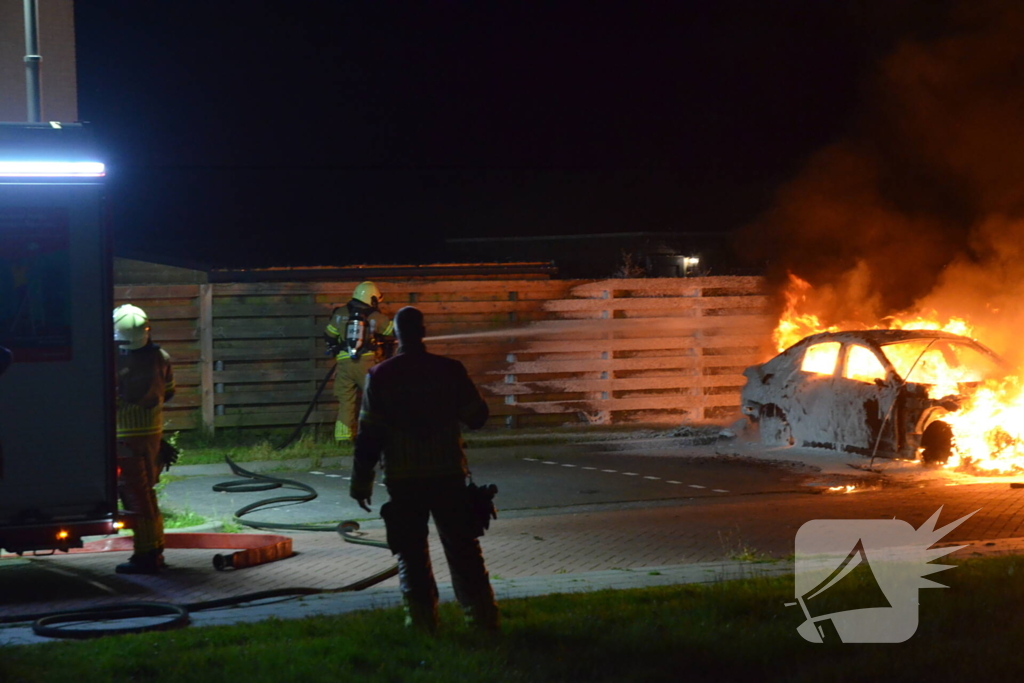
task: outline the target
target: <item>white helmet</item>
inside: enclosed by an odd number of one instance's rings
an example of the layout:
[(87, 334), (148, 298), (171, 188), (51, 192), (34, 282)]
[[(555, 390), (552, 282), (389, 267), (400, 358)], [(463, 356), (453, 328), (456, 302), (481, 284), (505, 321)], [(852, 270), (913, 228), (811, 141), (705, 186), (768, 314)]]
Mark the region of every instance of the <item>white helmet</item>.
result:
[(128, 350), (136, 350), (142, 348), (148, 344), (150, 339), (150, 326), (147, 314), (142, 309), (130, 304), (125, 304), (116, 308), (113, 313), (114, 338), (119, 347)]

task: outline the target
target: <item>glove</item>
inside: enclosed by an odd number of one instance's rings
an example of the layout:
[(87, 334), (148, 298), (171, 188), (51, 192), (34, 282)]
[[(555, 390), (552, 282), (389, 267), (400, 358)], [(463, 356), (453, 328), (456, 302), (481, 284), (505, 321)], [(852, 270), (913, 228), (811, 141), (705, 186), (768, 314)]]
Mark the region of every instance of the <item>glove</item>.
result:
[(357, 501), (360, 507), (369, 512), (370, 510), (369, 506), (372, 498), (374, 481), (374, 473), (371, 474), (368, 480), (359, 480), (353, 471), (353, 475), (350, 484), (350, 497)]
[(159, 462), (163, 471), (169, 471), (170, 467), (178, 461), (180, 454), (177, 449), (165, 440), (161, 440), (158, 455)]

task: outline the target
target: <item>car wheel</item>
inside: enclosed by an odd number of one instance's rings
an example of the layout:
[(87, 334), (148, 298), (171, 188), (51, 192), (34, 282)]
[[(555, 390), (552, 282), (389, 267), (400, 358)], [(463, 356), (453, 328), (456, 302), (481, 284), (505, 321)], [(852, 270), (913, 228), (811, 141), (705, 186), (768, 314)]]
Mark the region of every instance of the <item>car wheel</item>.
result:
[(793, 446), (793, 440), (790, 425), (786, 420), (784, 412), (773, 404), (762, 406), (758, 421), (762, 445), (770, 446)]
[(922, 459), (925, 464), (934, 465), (945, 464), (952, 454), (953, 440), (953, 431), (949, 424), (942, 421), (934, 421), (923, 432), (921, 441), (922, 453)]

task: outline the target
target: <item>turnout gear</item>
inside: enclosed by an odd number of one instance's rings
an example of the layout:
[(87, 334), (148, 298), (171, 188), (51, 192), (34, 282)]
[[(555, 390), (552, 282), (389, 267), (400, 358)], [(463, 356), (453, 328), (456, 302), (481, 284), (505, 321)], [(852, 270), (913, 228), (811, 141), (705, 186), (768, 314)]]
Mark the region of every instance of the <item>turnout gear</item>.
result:
[[(422, 329), (412, 338), (399, 321), (400, 350), (397, 356), (369, 369), (360, 416), (349, 495), (367, 508), (373, 491), (374, 469), (380, 461), (389, 500), (381, 509), (390, 548), (398, 558), (400, 584), (409, 626), (433, 633), (437, 627), (437, 592), (428, 545), (428, 520), (433, 517), (451, 571), (453, 588), (471, 627), (497, 632), (500, 617), (478, 539), (493, 516), (491, 501), (497, 487), (466, 487), (468, 468), (462, 446), (460, 423), (474, 429), (483, 426), (489, 416), (488, 408), (460, 362), (428, 353), (422, 343)], [(405, 308), (395, 318), (401, 320), (412, 309)]]
[(163, 404), (175, 394), (175, 382), (168, 354), (150, 341), (148, 319), (142, 310), (126, 304), (115, 310), (115, 337), (121, 345), (116, 361), (118, 465), (119, 470), (118, 491), (126, 512), (126, 525), (134, 531), (134, 554), (130, 560), (115, 569), (120, 573), (157, 573), (163, 565), (164, 531), (154, 486), (159, 482), (160, 470), (174, 460), (170, 452), (162, 446)]
[(147, 314), (142, 309), (130, 304), (125, 304), (116, 308), (113, 313), (114, 334), (115, 342), (124, 349), (129, 351), (140, 349), (147, 345), (150, 340), (150, 326)]
[(388, 346), (388, 338), (393, 337), (394, 329), (392, 321), (375, 307), (384, 299), (378, 288), (371, 282), (364, 282), (357, 287), (352, 299), (345, 305), (335, 308), (324, 332), (329, 352), (336, 357), (337, 366), (334, 381), (334, 394), (338, 401), (338, 414), (335, 426), (335, 439), (340, 442), (352, 440), (357, 430), (359, 396), (365, 381), (367, 371), (383, 357)]

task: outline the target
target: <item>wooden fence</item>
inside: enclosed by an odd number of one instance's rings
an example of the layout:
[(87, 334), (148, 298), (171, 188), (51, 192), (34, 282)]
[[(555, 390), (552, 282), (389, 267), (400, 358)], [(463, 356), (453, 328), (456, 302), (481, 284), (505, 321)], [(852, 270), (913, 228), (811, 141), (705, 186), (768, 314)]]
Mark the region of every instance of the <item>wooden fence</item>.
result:
[[(431, 351), (461, 359), (489, 402), (493, 423), (510, 426), (543, 424), (698, 421), (726, 416), (738, 408), (743, 368), (767, 358), (773, 319), (765, 313), (768, 305), (759, 277), (692, 278), (585, 281), (545, 280), (411, 280), (380, 283), (387, 299), (385, 311), (392, 314), (403, 305), (414, 304), (426, 315)], [(227, 283), (192, 285), (137, 285), (116, 287), (115, 300), (141, 305), (151, 316), (154, 337), (174, 359), (179, 392), (167, 411), (169, 429), (279, 426), (297, 424), (334, 360), (326, 355), (322, 334), (332, 308), (347, 301), (356, 282), (331, 283)], [(335, 401), (328, 385), (310, 418), (310, 424), (334, 425)]]

